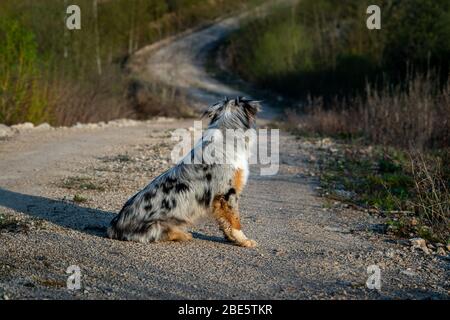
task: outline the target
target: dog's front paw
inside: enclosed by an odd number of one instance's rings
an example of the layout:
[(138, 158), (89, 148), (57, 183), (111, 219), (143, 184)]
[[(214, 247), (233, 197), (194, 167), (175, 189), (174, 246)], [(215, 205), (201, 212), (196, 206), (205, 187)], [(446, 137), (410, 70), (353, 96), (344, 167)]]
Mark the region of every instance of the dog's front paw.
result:
[(246, 240), (238, 244), (243, 247), (247, 247), (252, 248), (257, 246), (257, 242), (253, 240), (250, 239), (246, 239)]

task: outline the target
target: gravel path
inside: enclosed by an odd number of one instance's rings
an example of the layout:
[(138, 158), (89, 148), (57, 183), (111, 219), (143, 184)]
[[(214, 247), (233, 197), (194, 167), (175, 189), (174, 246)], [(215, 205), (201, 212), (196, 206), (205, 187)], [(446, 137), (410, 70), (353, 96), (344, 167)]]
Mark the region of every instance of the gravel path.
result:
[[(276, 176), (260, 176), (257, 165), (252, 168), (252, 174), (241, 201), (242, 222), (245, 232), (260, 245), (255, 249), (241, 248), (225, 242), (214, 221), (205, 220), (192, 229), (194, 240), (187, 243), (172, 243), (144, 244), (115, 241), (105, 238), (105, 227), (127, 198), (170, 165), (170, 151), (175, 142), (170, 139), (172, 129), (192, 127), (192, 120), (161, 119), (142, 122), (116, 121), (106, 125), (87, 125), (70, 128), (46, 129), (28, 129), (0, 141), (0, 263), (0, 299), (24, 298), (90, 299), (94, 298), (161, 299), (201, 298), (206, 299), (332, 299), (449, 298), (449, 262), (445, 257), (416, 250), (379, 232), (380, 218), (327, 202), (315, 194), (316, 180), (310, 168), (316, 154), (325, 145), (282, 134), (280, 140), (280, 169)], [(235, 90), (211, 78), (203, 68), (205, 50), (211, 47), (237, 26), (240, 17), (227, 19), (208, 28), (193, 32), (141, 51), (138, 55), (142, 72), (174, 86), (188, 88), (193, 104), (206, 104), (220, 96), (237, 94)], [(70, 291), (66, 287), (66, 268), (75, 264), (81, 268), (81, 290)], [(381, 291), (366, 288), (367, 267), (376, 264), (381, 270)], [(271, 119), (273, 112), (267, 108), (264, 117)]]

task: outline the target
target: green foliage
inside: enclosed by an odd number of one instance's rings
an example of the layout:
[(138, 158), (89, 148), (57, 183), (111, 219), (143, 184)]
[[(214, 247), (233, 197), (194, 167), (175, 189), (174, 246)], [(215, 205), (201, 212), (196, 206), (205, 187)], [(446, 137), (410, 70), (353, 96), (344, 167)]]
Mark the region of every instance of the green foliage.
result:
[(73, 198), (73, 202), (78, 203), (83, 203), (87, 201), (88, 199), (80, 195), (76, 194), (75, 194)]
[[(375, 148), (371, 152), (354, 145), (350, 149), (346, 148), (330, 154), (323, 155), (320, 159), (320, 179), (321, 185), (329, 197), (351, 203), (360, 207), (381, 213), (387, 217), (388, 230), (402, 236), (417, 235), (430, 240), (443, 242), (450, 237), (450, 181), (442, 170), (444, 164), (448, 161), (449, 151), (426, 156), (422, 155), (416, 155), (412, 158), (404, 152), (396, 149), (383, 149)], [(342, 197), (343, 192), (349, 192), (351, 197)]]
[[(72, 124), (77, 121), (92, 121), (111, 120), (104, 115), (124, 117), (135, 114), (135, 110), (125, 110), (122, 100), (127, 89), (126, 75), (123, 68), (128, 59), (136, 50), (170, 35), (211, 20), (233, 10), (239, 10), (249, 5), (261, 2), (261, 0), (218, 0), (214, 1), (192, 0), (124, 0), (104, 1), (80, 0), (70, 1), (40, 0), (38, 5), (35, 0), (1, 0), (0, 6), (0, 123), (10, 124), (27, 121), (37, 123), (45, 121), (58, 125)], [(64, 23), (68, 4), (77, 4), (81, 10), (81, 30), (66, 30)], [(111, 100), (119, 101), (112, 111), (103, 107), (111, 104)], [(97, 11), (93, 6), (97, 3)]]
[[(240, 36), (243, 37), (239, 47), (234, 48), (239, 57), (243, 59), (242, 64), (248, 68), (245, 71), (251, 79), (264, 81), (273, 78), (278, 78), (280, 79), (293, 72), (300, 71), (299, 68), (304, 72), (309, 71), (313, 68), (312, 53), (312, 45), (305, 35), (305, 29), (298, 26), (294, 19), (284, 19), (276, 22), (274, 27), (268, 29), (267, 25), (271, 20), (256, 21), (254, 25), (250, 25)], [(262, 29), (267, 29), (267, 32), (262, 33), (255, 44), (254, 40), (255, 35)], [(248, 43), (252, 43), (259, 50), (252, 50)], [(245, 52), (245, 54), (240, 55), (241, 52)], [(281, 15), (280, 18), (285, 18)]]
[(353, 200), (360, 206), (382, 210), (404, 210), (407, 206), (407, 200), (411, 197), (414, 186), (412, 177), (406, 172), (404, 167), (405, 163), (401, 162), (398, 158), (385, 157), (380, 154), (373, 158), (363, 157), (357, 154), (349, 153), (337, 162), (334, 158), (324, 164), (326, 169), (322, 179), (323, 186), (330, 190), (338, 189), (342, 187), (347, 191), (355, 192), (356, 196)]
[(448, 72), (450, 51), (450, 3), (445, 0), (407, 0), (391, 7), (388, 16), (384, 18), (386, 22), (385, 26), (387, 30), (394, 31), (387, 34), (384, 53), (384, 62), (387, 67), (392, 68), (401, 68), (404, 73), (406, 72), (406, 62), (423, 71), (430, 65), (443, 68), (443, 72)]
[(47, 104), (45, 98), (46, 92), (39, 82), (38, 70), (37, 45), (33, 33), (22, 26), (16, 21), (9, 19), (2, 19), (0, 22), (0, 38), (4, 40), (0, 42), (0, 76), (0, 123), (13, 123), (21, 118), (25, 118), (33, 122), (38, 122), (48, 116)]
[(63, 180), (60, 186), (67, 189), (82, 190), (91, 190), (104, 191), (105, 189), (103, 186), (97, 183), (93, 182), (90, 178), (82, 177), (74, 176), (76, 177), (69, 177)]
[(366, 26), (366, 9), (370, 1), (351, 0), (347, 1), (318, 0), (305, 0), (290, 8), (280, 9), (268, 17), (251, 21), (230, 38), (228, 49), (233, 67), (243, 78), (254, 82), (263, 87), (271, 89), (295, 98), (303, 98), (309, 95), (323, 97), (328, 103), (336, 96), (343, 99), (365, 94), (366, 82), (370, 83), (375, 87), (403, 82), (410, 72), (423, 72), (433, 68), (439, 70), (441, 85), (447, 80), (449, 71), (450, 41), (450, 3), (445, 0), (410, 1), (406, 0), (395, 1), (383, 0), (377, 3), (382, 9), (381, 30), (368, 30)]

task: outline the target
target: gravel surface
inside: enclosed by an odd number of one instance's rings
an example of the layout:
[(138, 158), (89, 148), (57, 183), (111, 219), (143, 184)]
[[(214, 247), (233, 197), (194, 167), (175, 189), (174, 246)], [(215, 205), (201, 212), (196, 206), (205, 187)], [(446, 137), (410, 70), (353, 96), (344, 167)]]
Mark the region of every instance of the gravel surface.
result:
[[(277, 176), (260, 176), (258, 166), (251, 167), (252, 175), (241, 199), (242, 225), (247, 235), (260, 245), (254, 249), (237, 247), (225, 241), (214, 221), (204, 220), (192, 229), (194, 240), (190, 242), (145, 244), (116, 241), (105, 238), (106, 226), (128, 197), (170, 166), (170, 152), (174, 142), (170, 139), (173, 129), (191, 127), (194, 121), (161, 118), (143, 122), (120, 120), (105, 124), (80, 125), (70, 128), (30, 127), (0, 128), (7, 133), (0, 142), (0, 299), (48, 298), (67, 299), (198, 299), (449, 299), (449, 257), (427, 252), (379, 232), (382, 218), (327, 202), (316, 194), (317, 181), (312, 166), (317, 150), (324, 147), (322, 143), (300, 139), (282, 133), (280, 140), (280, 167)], [(192, 89), (192, 103), (207, 103), (217, 96), (236, 92), (224, 84), (210, 78), (202, 68), (203, 50), (224, 37), (240, 18), (230, 18), (209, 27), (143, 50), (140, 54), (143, 72), (156, 76), (167, 73), (183, 72), (182, 65), (196, 71), (183, 78), (171, 77), (171, 85)], [(66, 269), (72, 265), (80, 266), (81, 274), (81, 290), (68, 290)], [(367, 288), (367, 267), (377, 265), (381, 271), (381, 291)], [(180, 64), (170, 64), (175, 54), (180, 54)], [(270, 119), (272, 110), (266, 109), (265, 117)]]

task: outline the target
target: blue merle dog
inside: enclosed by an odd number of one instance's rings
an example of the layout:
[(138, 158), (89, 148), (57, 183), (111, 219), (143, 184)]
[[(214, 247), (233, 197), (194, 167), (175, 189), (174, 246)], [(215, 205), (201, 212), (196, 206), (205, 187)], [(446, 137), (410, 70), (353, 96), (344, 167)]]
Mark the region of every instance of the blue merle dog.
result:
[(115, 239), (141, 242), (145, 243), (160, 241), (184, 241), (192, 239), (192, 235), (186, 231), (186, 227), (192, 224), (200, 217), (210, 215), (214, 217), (227, 239), (243, 247), (256, 247), (256, 242), (247, 238), (241, 230), (238, 206), (238, 199), (247, 181), (249, 173), (248, 159), (250, 146), (255, 141), (255, 135), (245, 135), (245, 141), (233, 147), (233, 155), (228, 148), (213, 148), (216, 158), (221, 153), (221, 162), (215, 161), (205, 161), (206, 149), (223, 145), (223, 137), (231, 130), (254, 131), (256, 113), (261, 109), (259, 102), (240, 97), (232, 100), (226, 99), (211, 106), (205, 111), (204, 115), (210, 118), (208, 127), (194, 147), (177, 165), (160, 175), (144, 188), (127, 201), (118, 215), (114, 217), (108, 230), (108, 236)]

